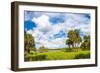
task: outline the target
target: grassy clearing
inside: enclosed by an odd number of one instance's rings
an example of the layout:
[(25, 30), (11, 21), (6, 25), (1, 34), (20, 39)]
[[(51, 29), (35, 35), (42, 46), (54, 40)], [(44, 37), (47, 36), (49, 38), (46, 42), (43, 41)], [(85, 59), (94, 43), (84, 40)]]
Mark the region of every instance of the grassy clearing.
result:
[[(82, 51), (78, 52), (50, 52), (42, 53), (46, 55), (48, 61), (49, 60), (65, 60), (68, 59), (66, 60), (70, 59), (81, 58), (87, 58), (84, 56), (80, 56), (82, 55), (89, 55), (89, 51)], [(87, 56), (87, 57), (88, 57), (89, 56)]]
[(49, 60), (65, 60), (78, 59), (85, 59), (90, 58), (90, 51), (88, 50), (89, 51), (85, 51), (71, 52), (64, 52), (60, 51), (56, 52), (47, 52), (34, 54), (30, 54), (25, 57), (25, 61), (36, 61)]

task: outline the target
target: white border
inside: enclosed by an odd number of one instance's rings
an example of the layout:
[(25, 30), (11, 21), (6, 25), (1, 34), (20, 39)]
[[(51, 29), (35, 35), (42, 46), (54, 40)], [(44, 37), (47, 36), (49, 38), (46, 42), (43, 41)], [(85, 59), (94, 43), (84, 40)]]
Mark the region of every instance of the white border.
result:
[[(94, 26), (95, 22), (95, 11), (91, 9), (86, 9), (72, 8), (67, 8), (53, 7), (38, 6), (29, 6), (25, 5), (27, 6), (21, 5), (19, 7), (19, 16), (18, 14), (19, 18), (19, 23), (18, 21), (19, 27), (19, 56), (18, 54), (19, 62), (18, 60), (19, 64), (19, 68), (28, 68), (29, 66), (29, 68), (33, 67), (31, 68), (38, 67), (46, 67), (50, 66), (48, 67), (52, 66), (56, 66), (69, 65), (75, 65), (90, 64), (95, 64), (95, 24)], [(75, 13), (73, 12), (78, 13), (90, 13), (91, 15), (91, 57), (90, 59), (86, 59), (72, 60), (64, 60), (50, 61), (45, 61), (39, 62), (41, 61), (35, 62), (24, 62), (24, 41), (23, 43), (24, 39), (24, 10), (28, 10), (31, 11), (29, 10), (34, 11), (49, 11), (53, 12), (51, 11), (56, 12), (71, 12)]]

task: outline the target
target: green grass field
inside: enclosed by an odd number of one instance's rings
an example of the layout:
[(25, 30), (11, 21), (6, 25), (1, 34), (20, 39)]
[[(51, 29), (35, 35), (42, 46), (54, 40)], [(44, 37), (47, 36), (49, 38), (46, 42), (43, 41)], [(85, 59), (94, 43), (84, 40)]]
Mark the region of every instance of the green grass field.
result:
[(63, 52), (63, 51), (51, 52), (53, 51), (49, 52), (39, 53), (35, 53), (27, 54), (25, 57), (25, 61), (38, 61), (51, 60), (65, 60), (78, 59), (85, 59), (90, 58), (90, 51), (88, 50), (86, 51), (80, 51), (74, 52), (76, 51), (70, 52)]

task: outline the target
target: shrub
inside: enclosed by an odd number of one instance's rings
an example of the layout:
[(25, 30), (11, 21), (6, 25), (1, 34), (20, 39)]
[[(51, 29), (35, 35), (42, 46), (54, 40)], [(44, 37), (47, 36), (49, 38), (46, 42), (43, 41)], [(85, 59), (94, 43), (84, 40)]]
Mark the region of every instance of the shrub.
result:
[(72, 49), (71, 48), (67, 48), (65, 52), (72, 52)]
[(82, 51), (81, 50), (81, 48), (77, 47), (71, 50), (74, 52)]
[(46, 59), (46, 55), (44, 54), (39, 54), (41, 55), (37, 55), (32, 57), (32, 61), (39, 61), (37, 60), (41, 61), (39, 60), (45, 60)]
[(83, 59), (90, 58), (90, 53), (83, 54), (81, 53), (77, 55), (76, 54), (75, 59)]
[(45, 60), (46, 59), (46, 55), (44, 54), (41, 54), (37, 55), (27, 55), (29, 56), (25, 57), (25, 61), (38, 61)]

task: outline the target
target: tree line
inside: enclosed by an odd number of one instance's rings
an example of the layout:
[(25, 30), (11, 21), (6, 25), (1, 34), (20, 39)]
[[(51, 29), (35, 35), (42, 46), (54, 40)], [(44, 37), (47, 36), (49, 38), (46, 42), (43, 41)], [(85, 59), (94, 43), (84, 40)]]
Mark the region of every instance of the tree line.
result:
[[(87, 35), (83, 36), (83, 40), (82, 37), (80, 35), (80, 30), (74, 29), (76, 30), (69, 30), (67, 34), (69, 35), (66, 37), (66, 42), (65, 42), (69, 49), (79, 48), (85, 50), (89, 50), (90, 48), (90, 35)], [(25, 30), (24, 32), (24, 48), (26, 52), (30, 53), (30, 51), (32, 51), (36, 52), (37, 51), (35, 47), (35, 42), (34, 38), (31, 34), (27, 34)], [(48, 49), (43, 46), (39, 48), (38, 51), (40, 50), (40, 52), (47, 51), (47, 50)], [(67, 38), (68, 38), (68, 39), (67, 40)]]
[(76, 30), (69, 30), (68, 33), (68, 39), (66, 39), (66, 46), (67, 44), (69, 48), (74, 48), (72, 49), (76, 48), (80, 48), (85, 50), (88, 49), (86, 50), (90, 49), (90, 35), (84, 35), (82, 40), (82, 37), (80, 35), (80, 30), (74, 29)]

